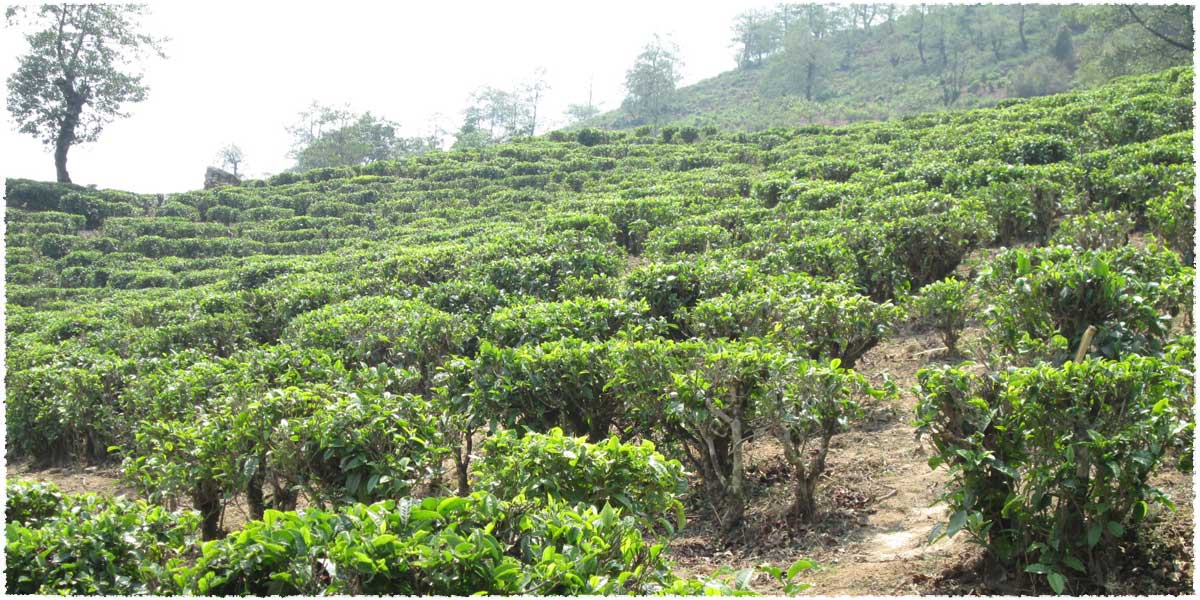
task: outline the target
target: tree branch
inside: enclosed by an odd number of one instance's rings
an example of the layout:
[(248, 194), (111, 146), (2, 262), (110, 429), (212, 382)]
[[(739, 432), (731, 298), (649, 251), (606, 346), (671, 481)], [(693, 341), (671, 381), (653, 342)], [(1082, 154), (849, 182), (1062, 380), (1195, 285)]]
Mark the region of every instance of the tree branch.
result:
[(1186, 45), (1167, 36), (1152, 28), (1137, 15), (1132, 6), (1126, 5), (1125, 7), (1127, 11), (1134, 20), (1145, 29), (1156, 37), (1171, 45), (1184, 50), (1193, 51), (1192, 45)]

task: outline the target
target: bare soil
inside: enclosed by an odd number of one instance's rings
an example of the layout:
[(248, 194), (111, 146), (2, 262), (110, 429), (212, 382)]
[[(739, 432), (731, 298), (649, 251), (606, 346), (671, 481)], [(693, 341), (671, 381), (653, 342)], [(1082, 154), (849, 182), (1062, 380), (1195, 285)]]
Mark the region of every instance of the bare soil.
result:
[[(710, 576), (720, 569), (736, 570), (768, 563), (785, 567), (804, 557), (819, 565), (798, 579), (813, 584), (806, 595), (1027, 594), (1037, 591), (985, 572), (983, 552), (960, 536), (928, 545), (927, 534), (946, 517), (943, 505), (935, 503), (946, 480), (945, 470), (931, 470), (927, 463), (931, 451), (916, 438), (912, 424), (917, 370), (933, 364), (955, 364), (965, 359), (983, 331), (969, 327), (960, 343), (965, 355), (948, 355), (936, 334), (907, 331), (875, 347), (860, 360), (856, 369), (879, 384), (886, 374), (901, 389), (898, 398), (875, 404), (851, 431), (834, 438), (828, 469), (818, 490), (819, 518), (807, 525), (790, 524), (784, 516), (791, 501), (791, 485), (781, 449), (769, 439), (750, 443), (747, 471), (754, 490), (745, 525), (733, 535), (722, 533), (717, 525), (706, 518), (703, 506), (689, 505), (689, 521), (667, 550), (681, 575)], [(1176, 503), (1176, 509), (1155, 508), (1138, 540), (1121, 549), (1130, 555), (1123, 570), (1111, 574), (1106, 588), (1113, 594), (1193, 594), (1193, 477), (1165, 464), (1153, 481)], [(109, 468), (55, 468), (35, 471), (23, 464), (8, 464), (7, 478), (51, 481), (66, 491), (136, 496), (118, 483), (119, 471)], [(227, 505), (221, 526), (234, 531), (249, 519), (241, 502)], [(777, 595), (783, 591), (760, 572), (754, 588)]]

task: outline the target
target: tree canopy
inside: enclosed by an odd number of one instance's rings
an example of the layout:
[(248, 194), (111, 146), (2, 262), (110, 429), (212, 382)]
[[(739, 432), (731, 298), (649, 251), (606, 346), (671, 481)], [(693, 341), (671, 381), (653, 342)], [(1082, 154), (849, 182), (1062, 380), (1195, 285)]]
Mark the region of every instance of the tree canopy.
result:
[(308, 109), (300, 114), (296, 124), (288, 128), (294, 139), (291, 157), (297, 161), (295, 170), (299, 171), (317, 168), (360, 165), (383, 160), (394, 160), (405, 156), (423, 153), (440, 147), (440, 141), (432, 137), (403, 137), (398, 134), (399, 124), (368, 112), (357, 115), (347, 107), (339, 108), (313, 102)]
[(681, 75), (680, 70), (682, 63), (678, 55), (678, 47), (656, 36), (654, 40), (645, 46), (633, 65), (626, 73), (626, 85), (627, 95), (623, 106), (642, 121), (654, 121), (664, 115), (668, 109)]
[(22, 133), (33, 135), (54, 149), (57, 178), (58, 182), (71, 182), (67, 167), (67, 155), (71, 146), (97, 140), (105, 126), (117, 118), (128, 116), (122, 109), (125, 104), (145, 101), (149, 88), (142, 83), (142, 75), (129, 70), (130, 64), (150, 53), (165, 57), (161, 49), (162, 39), (140, 32), (137, 20), (146, 12), (143, 5), (90, 4), (86, 5), (50, 4), (36, 7), (8, 7), (6, 17), (10, 26), (28, 21), (33, 31), (25, 36), (30, 48), (28, 53), (18, 58), (18, 68), (8, 79), (7, 107)]

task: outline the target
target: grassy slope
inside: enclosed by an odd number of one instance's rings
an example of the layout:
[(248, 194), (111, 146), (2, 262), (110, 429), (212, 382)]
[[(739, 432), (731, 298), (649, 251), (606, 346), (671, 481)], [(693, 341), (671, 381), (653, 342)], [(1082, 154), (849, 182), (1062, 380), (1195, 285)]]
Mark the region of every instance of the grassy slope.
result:
[[(728, 71), (678, 90), (675, 107), (663, 122), (697, 126), (716, 126), (726, 130), (759, 130), (774, 127), (813, 124), (837, 125), (862, 120), (888, 120), (932, 111), (992, 106), (1001, 99), (1014, 97), (1013, 81), (1038, 64), (1055, 64), (1049, 56), (1061, 19), (1056, 15), (1046, 15), (1044, 20), (1029, 18), (1024, 29), (1030, 50), (1022, 52), (1013, 39), (1008, 41), (997, 62), (990, 48), (965, 47), (968, 64), (961, 97), (948, 108), (943, 103), (936, 70), (937, 54), (931, 42), (926, 40), (926, 66), (920, 62), (912, 38), (901, 43), (905, 51), (899, 64), (893, 67), (888, 58), (889, 35), (884, 26), (876, 26), (842, 69), (844, 52), (835, 48), (832, 52), (833, 67), (828, 73), (820, 99), (809, 102), (799, 95), (779, 93), (775, 81), (785, 67), (779, 54), (756, 66)], [(1077, 32), (1072, 38), (1077, 61), (1073, 68), (1062, 68), (1049, 79), (1049, 92), (1091, 87), (1106, 81), (1099, 68), (1100, 48), (1106, 35), (1097, 28)], [(621, 107), (582, 124), (606, 128), (623, 128), (642, 124)], [(1128, 74), (1140, 74), (1158, 69), (1131, 63)], [(1190, 56), (1185, 62), (1166, 60), (1167, 64), (1191, 64)], [(1015, 32), (1015, 22), (1007, 25)]]

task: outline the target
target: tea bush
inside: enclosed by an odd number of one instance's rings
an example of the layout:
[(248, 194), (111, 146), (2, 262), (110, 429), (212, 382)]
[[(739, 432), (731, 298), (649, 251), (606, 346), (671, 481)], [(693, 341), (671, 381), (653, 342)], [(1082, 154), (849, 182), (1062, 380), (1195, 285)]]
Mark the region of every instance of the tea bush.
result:
[(943, 499), (949, 506), (950, 520), (933, 531), (933, 537), (965, 532), (988, 549), (989, 555), (1018, 573), (1044, 577), (1055, 593), (1075, 589), (1073, 579), (1099, 584), (1116, 559), (1115, 548), (1145, 518), (1151, 505), (1168, 500), (1147, 482), (1150, 474), (1161, 461), (1167, 446), (1188, 420), (1176, 406), (1183, 388), (1177, 368), (1150, 357), (1131, 356), (1119, 361), (1091, 358), (1058, 366), (1045, 365), (1015, 370), (992, 376), (978, 376), (967, 365), (920, 371), (919, 380), (918, 430), (929, 437), (937, 452), (930, 465), (947, 464), (952, 478)]
[(521, 494), (531, 498), (551, 496), (572, 504), (583, 503), (599, 507), (609, 504), (644, 522), (663, 522), (669, 532), (683, 525), (683, 505), (679, 499), (687, 484), (681, 463), (663, 457), (648, 440), (639, 444), (622, 443), (615, 436), (591, 445), (582, 438), (565, 437), (561, 429), (553, 428), (547, 434), (527, 433), (522, 436), (510, 430), (491, 436), (484, 442), (482, 459), (474, 464), (475, 488), (501, 498), (514, 498)]

